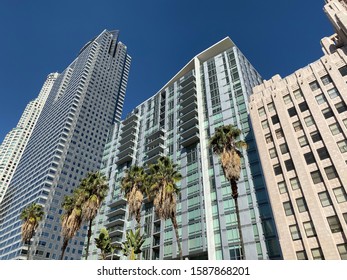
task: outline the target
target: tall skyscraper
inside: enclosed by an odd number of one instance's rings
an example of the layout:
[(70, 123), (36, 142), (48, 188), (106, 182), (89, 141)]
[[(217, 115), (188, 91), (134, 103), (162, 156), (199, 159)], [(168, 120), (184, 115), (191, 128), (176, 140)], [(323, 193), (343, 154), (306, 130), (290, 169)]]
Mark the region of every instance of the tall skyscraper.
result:
[(347, 259), (347, 175), (346, 171), (347, 167), (347, 54), (347, 11), (345, 1), (327, 1), (324, 9), (337, 32), (332, 37), (321, 39), (325, 56), (283, 79), (278, 75), (256, 87), (250, 101), (250, 114), (257, 143), (263, 168), (278, 231), (284, 259)]
[(54, 82), (59, 74), (53, 73), (48, 76), (37, 98), (29, 102), (24, 111), (16, 127), (8, 133), (0, 147), (0, 204), (8, 187), (16, 168), (35, 125), (49, 94)]
[[(131, 58), (127, 53), (127, 47), (122, 43), (118, 41), (118, 31), (109, 31), (105, 30), (82, 48), (77, 57), (57, 78), (49, 95), (5, 196), (0, 208), (0, 259), (16, 259), (25, 258), (27, 247), (21, 241), (21, 222), (19, 218), (21, 212), (24, 207), (33, 202), (39, 203), (44, 207), (45, 215), (32, 241), (32, 251), (30, 255), (37, 259), (59, 259), (61, 251), (60, 229), (61, 203), (64, 196), (70, 194), (87, 172), (99, 169), (101, 162), (102, 153), (107, 137), (109, 128), (112, 123), (120, 119), (128, 76)], [(84, 228), (82, 228), (66, 250), (66, 259), (77, 259), (81, 257), (84, 241)]]
[[(114, 243), (120, 245), (125, 238), (125, 230), (135, 226), (133, 219), (128, 219), (127, 203), (120, 189), (120, 183), (125, 171), (132, 165), (146, 166), (154, 162), (162, 155), (166, 155), (179, 165), (183, 178), (180, 184), (181, 194), (177, 208), (179, 229), (184, 257), (191, 259), (240, 259), (240, 246), (234, 202), (231, 196), (230, 184), (224, 177), (218, 157), (213, 155), (208, 142), (216, 127), (226, 124), (236, 124), (242, 131), (242, 139), (248, 142), (248, 149), (243, 152), (241, 178), (238, 184), (240, 192), (239, 204), (246, 259), (276, 259), (281, 258), (276, 231), (254, 140), (248, 117), (248, 97), (253, 87), (261, 82), (260, 76), (229, 38), (225, 38), (219, 42), (196, 56), (189, 62), (161, 89), (153, 96), (138, 106), (121, 122), (115, 125), (104, 151), (102, 170), (109, 177), (112, 190), (109, 194), (105, 207), (95, 222), (94, 238), (98, 236), (98, 229), (106, 226)], [(170, 221), (161, 221), (156, 215), (151, 202), (147, 201), (142, 208), (141, 229), (146, 238), (141, 259), (178, 259), (175, 235)], [(98, 251), (94, 246), (91, 251), (94, 258), (98, 258)]]

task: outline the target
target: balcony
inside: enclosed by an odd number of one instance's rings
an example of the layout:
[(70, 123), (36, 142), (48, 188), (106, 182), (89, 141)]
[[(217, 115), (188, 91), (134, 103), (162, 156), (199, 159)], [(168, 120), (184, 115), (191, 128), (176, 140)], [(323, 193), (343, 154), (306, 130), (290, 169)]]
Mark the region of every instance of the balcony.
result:
[(136, 134), (134, 133), (131, 133), (127, 134), (121, 137), (121, 139), (119, 141), (120, 145), (123, 145), (130, 141), (133, 141), (135, 143)]
[(158, 153), (146, 158), (144, 161), (145, 164), (149, 165), (153, 163), (156, 163), (159, 158), (163, 156), (165, 156), (165, 154), (161, 152)]
[(193, 102), (197, 100), (197, 97), (196, 92), (192, 92), (189, 96), (188, 94), (185, 99), (181, 98), (180, 99), (180, 106), (184, 107), (185, 106), (189, 105), (192, 101)]
[(114, 227), (109, 227), (108, 230), (110, 238), (114, 237), (118, 237), (118, 238), (123, 235), (124, 231), (124, 226), (112, 226)]
[(199, 128), (197, 123), (192, 123), (194, 124), (190, 126), (185, 129), (180, 128), (180, 134), (182, 138), (188, 138), (198, 132), (199, 132)]
[(179, 118), (181, 122), (182, 123), (190, 120), (196, 116), (197, 117), (198, 117), (197, 106), (196, 108), (192, 108), (194, 109), (185, 113), (186, 114), (181, 113), (179, 117)]
[(117, 225), (123, 225), (125, 221), (125, 215), (116, 215), (118, 216), (114, 216), (110, 218), (109, 218), (105, 225), (108, 228), (110, 228)]
[(166, 147), (162, 144), (161, 143), (151, 146), (149, 146), (146, 150), (146, 155), (149, 157), (153, 156), (154, 154), (163, 153), (165, 148)]
[(120, 134), (121, 138), (122, 138), (129, 134), (135, 134), (136, 136), (137, 132), (137, 126), (135, 125), (131, 125), (133, 126), (123, 126), (122, 129), (121, 136)]
[(190, 83), (190, 82), (195, 81), (195, 76), (192, 74), (190, 74), (190, 75), (186, 77), (183, 81), (180, 82), (180, 86), (183, 88)]
[(129, 154), (126, 154), (121, 157), (117, 157), (116, 161), (114, 162), (118, 165), (120, 165), (126, 162), (129, 162), (133, 160), (134, 159), (134, 155), (131, 153), (127, 153)]
[(110, 208), (106, 215), (110, 218), (111, 217), (123, 214), (124, 215), (126, 211), (126, 205), (117, 205), (119, 206), (114, 206)]
[(130, 114), (122, 123), (124, 127), (125, 126), (131, 123), (137, 123), (137, 122), (139, 118), (140, 117), (136, 114), (138, 113), (134, 113)]
[(193, 117), (185, 121), (180, 120), (179, 126), (180, 130), (185, 130), (183, 131), (190, 129), (188, 128), (195, 126), (193, 125), (198, 125), (198, 119), (197, 115), (194, 115)]
[(185, 138), (182, 137), (180, 141), (180, 144), (184, 147), (185, 147), (189, 146), (196, 142), (199, 141), (199, 133), (197, 132), (192, 135)]
[(191, 103), (186, 105), (187, 106), (181, 106), (180, 111), (179, 109), (179, 113), (184, 115), (185, 114), (191, 111), (196, 109), (197, 107), (197, 102), (196, 100), (192, 100), (192, 102)]

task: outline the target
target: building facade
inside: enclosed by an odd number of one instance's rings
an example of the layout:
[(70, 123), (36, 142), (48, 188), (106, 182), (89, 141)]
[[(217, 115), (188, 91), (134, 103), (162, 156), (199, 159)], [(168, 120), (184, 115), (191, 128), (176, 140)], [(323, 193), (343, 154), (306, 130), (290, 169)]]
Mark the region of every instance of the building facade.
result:
[(29, 102), (24, 111), (16, 127), (11, 130), (5, 137), (4, 140), (0, 146), (0, 204), (9, 185), (27, 143), (39, 116), (55, 81), (59, 73), (51, 73), (47, 78), (37, 98)]
[[(178, 166), (183, 178), (180, 183), (181, 194), (177, 208), (180, 239), (184, 258), (195, 259), (273, 259), (281, 258), (277, 235), (255, 144), (248, 116), (248, 97), (253, 87), (261, 82), (260, 76), (229, 38), (226, 38), (197, 55), (187, 64), (156, 94), (138, 106), (121, 122), (115, 125), (104, 151), (102, 170), (110, 179), (111, 191), (104, 207), (94, 225), (94, 237), (98, 237), (98, 229), (105, 227), (109, 230), (112, 241), (119, 246), (124, 239), (126, 230), (135, 226), (134, 220), (128, 217), (127, 204), (120, 189), (120, 183), (127, 169), (134, 164), (145, 167), (156, 162), (161, 155), (168, 155)], [(239, 199), (241, 224), (245, 248), (245, 256), (240, 256), (240, 246), (234, 202), (231, 196), (230, 184), (226, 181), (217, 156), (213, 155), (208, 143), (215, 129), (224, 124), (235, 124), (242, 130), (242, 139), (248, 142), (248, 149), (243, 152), (241, 177), (238, 183), (240, 195)], [(142, 209), (141, 230), (146, 239), (142, 249), (141, 259), (178, 259), (177, 243), (171, 221), (161, 221), (156, 215), (151, 202), (145, 201)], [(91, 252), (94, 259), (98, 258), (98, 250), (94, 244)], [(122, 257), (119, 251), (117, 257)]]
[(336, 34), (321, 41), (325, 56), (283, 79), (278, 75), (256, 87), (250, 101), (250, 114), (255, 136), (259, 151), (277, 227), (284, 259), (347, 259), (347, 245), (346, 241), (347, 227), (347, 176), (346, 172), (347, 156), (347, 50), (346, 46), (347, 12), (345, 1), (332, 0), (326, 3), (324, 9), (336, 30)]
[[(81, 179), (90, 171), (97, 171), (100, 167), (103, 150), (111, 124), (120, 119), (128, 76), (131, 59), (124, 44), (118, 41), (118, 31), (109, 31), (105, 30), (82, 48), (77, 57), (57, 78), (48, 97), (6, 194), (0, 206), (0, 259), (18, 259), (25, 258), (27, 253), (27, 246), (21, 242), (21, 222), (19, 218), (22, 209), (31, 203), (35, 202), (40, 204), (44, 207), (45, 215), (37, 230), (32, 242), (30, 255), (35, 259), (59, 259), (61, 251), (60, 229), (61, 204), (64, 196), (72, 193), (73, 189), (77, 187)], [(65, 259), (79, 259), (82, 255), (85, 233), (85, 226), (77, 234), (66, 250)]]

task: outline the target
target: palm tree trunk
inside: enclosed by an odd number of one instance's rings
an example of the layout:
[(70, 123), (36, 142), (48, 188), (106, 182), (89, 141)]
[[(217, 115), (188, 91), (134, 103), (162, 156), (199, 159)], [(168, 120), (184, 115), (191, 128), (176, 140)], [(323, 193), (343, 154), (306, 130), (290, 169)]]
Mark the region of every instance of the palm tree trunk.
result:
[(240, 216), (239, 212), (238, 197), (238, 191), (237, 182), (234, 180), (230, 180), (230, 182), (232, 190), (232, 196), (234, 200), (235, 204), (235, 210), (237, 217), (238, 230), (240, 239), (240, 258), (241, 260), (244, 259), (244, 248), (243, 237), (241, 227)]
[(90, 220), (89, 223), (88, 236), (86, 249), (86, 253), (85, 260), (89, 259), (88, 258), (89, 252), (90, 241), (92, 230), (91, 231), (92, 227), (92, 221), (94, 220)]
[(28, 240), (28, 246), (27, 259), (28, 261), (30, 259), (29, 254), (30, 256), (30, 247), (31, 243), (29, 238)]
[(179, 239), (178, 226), (176, 216), (172, 216), (174, 217), (171, 217), (171, 220), (174, 227), (176, 239), (177, 245), (179, 252), (179, 256), (180, 260), (183, 260), (181, 244)]
[(62, 247), (61, 251), (62, 249), (62, 251), (61, 255), (60, 260), (64, 260), (63, 259), (65, 252), (65, 251), (67, 247), (69, 239), (68, 241), (68, 239), (64, 239)]

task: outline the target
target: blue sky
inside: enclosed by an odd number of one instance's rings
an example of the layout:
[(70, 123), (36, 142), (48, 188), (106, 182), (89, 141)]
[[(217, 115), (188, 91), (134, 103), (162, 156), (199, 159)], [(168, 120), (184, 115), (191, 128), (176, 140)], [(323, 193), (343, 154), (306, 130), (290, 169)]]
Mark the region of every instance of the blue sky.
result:
[(316, 60), (322, 55), (320, 39), (334, 33), (323, 11), (324, 0), (246, 0), (146, 0), (97, 0), (62, 0), (58, 1), (44, 0), (0, 0), (0, 92), (1, 96), (0, 109), (0, 143), (8, 131), (16, 125), (27, 103), (37, 96), (47, 75), (52, 72), (61, 72), (70, 64), (84, 44), (105, 29), (120, 29), (120, 40), (126, 44), (132, 60), (123, 116), (141, 102), (154, 94), (195, 55), (227, 36), (231, 38), (263, 77), (267, 79), (278, 73), (283, 77)]

